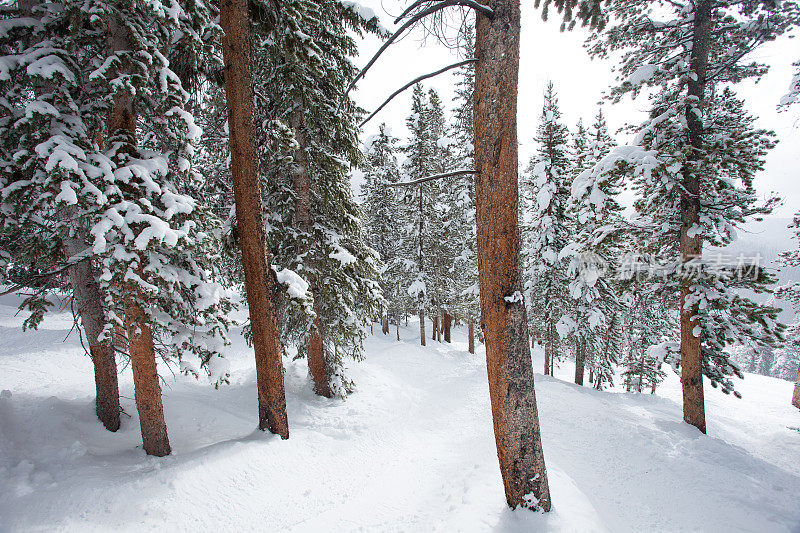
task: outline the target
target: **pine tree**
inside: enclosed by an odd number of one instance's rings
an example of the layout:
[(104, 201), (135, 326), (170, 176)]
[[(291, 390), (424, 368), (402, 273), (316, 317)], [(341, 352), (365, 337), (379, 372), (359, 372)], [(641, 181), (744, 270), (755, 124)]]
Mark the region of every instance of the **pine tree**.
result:
[(387, 320), (391, 318), (399, 326), (400, 317), (405, 307), (406, 296), (402, 288), (402, 249), (400, 240), (402, 236), (400, 201), (401, 190), (387, 186), (400, 181), (400, 172), (396, 155), (396, 146), (398, 139), (392, 136), (386, 124), (381, 124), (377, 135), (371, 136), (365, 143), (365, 160), (366, 168), (362, 190), (362, 203), (364, 215), (365, 236), (368, 243), (378, 254), (383, 266), (381, 272), (381, 288), (387, 307)]
[[(571, 302), (567, 292), (567, 270), (563, 260), (558, 257), (570, 240), (572, 230), (567, 222), (566, 211), (569, 198), (570, 164), (568, 149), (568, 129), (560, 122), (561, 114), (553, 85), (550, 81), (546, 90), (543, 108), (535, 140), (538, 145), (537, 153), (532, 159), (522, 186), (524, 206), (522, 223), (525, 241), (526, 259), (526, 289), (530, 304), (530, 320), (536, 334), (545, 340), (545, 374), (551, 374), (561, 355), (559, 348), (560, 337), (566, 337), (571, 331), (569, 315)], [(542, 330), (535, 330), (537, 323)]]
[(621, 219), (622, 208), (617, 199), (621, 189), (619, 173), (596, 175), (590, 171), (607, 153), (613, 143), (608, 133), (601, 110), (590, 134), (580, 122), (573, 138), (573, 178), (566, 216), (577, 222), (572, 241), (559, 253), (559, 258), (567, 263), (568, 290), (574, 306), (572, 327), (576, 348), (576, 362), (575, 383), (583, 384), (584, 365), (588, 356), (590, 369), (597, 379), (596, 386), (601, 389), (605, 383), (610, 383), (616, 356), (613, 321), (620, 311), (619, 292), (614, 265), (620, 254), (619, 234), (614, 231)]
[[(186, 34), (184, 53), (190, 62), (202, 45), (200, 28), (209, 26), (210, 12), (202, 2), (189, 7), (115, 2), (30, 4), (36, 16), (30, 39), (3, 41), (3, 54), (16, 57), (2, 77), (8, 98), (3, 101), (3, 196), (2, 225), (5, 235), (25, 234), (22, 257), (39, 257), (50, 271), (85, 262), (89, 266), (83, 279), (96, 284), (93, 298), (102, 297), (101, 306), (94, 302), (95, 323), (104, 323), (97, 340), (108, 351), (115, 331), (125, 330), (126, 341), (113, 343), (131, 358), (145, 452), (163, 456), (170, 452), (163, 415), (155, 358), (181, 358), (192, 353), (200, 356), (202, 364), (220, 380), (226, 380), (225, 364), (218, 351), (225, 338), (231, 304), (214, 278), (218, 246), (215, 235), (220, 222), (195, 201), (202, 179), (191, 166), (198, 132), (187, 106), (189, 97), (165, 56), (173, 54), (172, 36), (178, 32)], [(42, 292), (25, 304), (34, 310), (31, 325), (41, 319), (45, 306)], [(87, 319), (83, 325), (92, 344), (94, 340)], [(78, 302), (79, 312), (84, 319), (85, 302)], [(77, 300), (84, 288), (73, 287)], [(31, 17), (19, 29), (33, 23)]]
[[(478, 289), (477, 242), (475, 219), (475, 179), (470, 175), (468, 178), (455, 181), (449, 186), (446, 203), (450, 207), (449, 226), (456, 256), (451, 268), (453, 310), (453, 314), (468, 324), (468, 348), (471, 354), (475, 352), (475, 322), (480, 316), (480, 307)], [(455, 87), (455, 104), (454, 117), (450, 127), (450, 137), (453, 142), (453, 168), (459, 170), (474, 170), (474, 128), (473, 113), (475, 70), (473, 63), (460, 68), (458, 80)], [(463, 55), (467, 58), (474, 58), (474, 26), (468, 23), (465, 29)]]
[(641, 149), (620, 150), (617, 159), (630, 162), (639, 181), (640, 205), (647, 214), (639, 222), (673, 259), (665, 259), (665, 285), (680, 291), (681, 337), (681, 373), (684, 392), (684, 420), (705, 432), (702, 374), (725, 392), (732, 392), (731, 375), (742, 375), (723, 348), (743, 338), (767, 346), (780, 337), (773, 310), (736, 295), (733, 289), (746, 285), (761, 291), (769, 281), (763, 270), (755, 267), (756, 275), (750, 278), (742, 276), (742, 269), (734, 267), (711, 270), (702, 255), (702, 242), (723, 246), (735, 239), (735, 228), (750, 216), (769, 212), (772, 204), (758, 205), (753, 185), (754, 174), (763, 167), (763, 157), (773, 143), (768, 132), (756, 130), (730, 87), (723, 85), (763, 74), (765, 67), (755, 62), (745, 64), (740, 59), (762, 41), (774, 38), (796, 22), (798, 8), (793, 1), (784, 3), (739, 1), (715, 2), (649, 2), (618, 1), (611, 5), (611, 17), (616, 23), (604, 36), (591, 38), (592, 54), (605, 57), (611, 50), (625, 52), (619, 72), (621, 83), (611, 91), (613, 99), (629, 92), (636, 96), (644, 86), (657, 88), (650, 94), (652, 112), (633, 144)]
[(364, 325), (382, 306), (377, 281), (379, 266), (371, 249), (365, 245), (358, 207), (353, 197), (347, 175), (350, 169), (361, 164), (356, 122), (358, 110), (353, 101), (345, 96), (345, 89), (357, 71), (350, 60), (356, 54), (356, 44), (351, 33), (378, 32), (377, 19), (366, 20), (354, 9), (337, 1), (292, 0), (281, 7), (274, 32), (266, 23), (257, 61), (257, 92), (264, 100), (259, 120), (262, 124), (278, 122), (290, 126), (295, 142), (290, 153), (268, 153), (262, 148), (263, 166), (269, 170), (266, 207), (269, 217), (268, 237), (277, 263), (282, 269), (296, 273), (308, 283), (313, 297), (313, 317), (310, 321), (305, 310), (287, 312), (289, 333), (298, 343), (298, 355), (307, 357), (315, 391), (322, 396), (347, 395), (354, 385), (343, 372), (346, 358), (361, 359)]
[[(425, 318), (427, 303), (430, 297), (430, 284), (427, 252), (430, 248), (429, 237), (430, 214), (434, 207), (430, 182), (425, 182), (406, 190), (404, 201), (405, 210), (404, 227), (406, 248), (407, 292), (416, 302), (420, 323), (420, 343), (425, 347)], [(412, 97), (412, 113), (406, 121), (410, 132), (408, 143), (404, 148), (407, 157), (402, 170), (410, 182), (433, 174), (432, 163), (430, 128), (428, 122), (427, 103), (421, 85), (415, 85)]]

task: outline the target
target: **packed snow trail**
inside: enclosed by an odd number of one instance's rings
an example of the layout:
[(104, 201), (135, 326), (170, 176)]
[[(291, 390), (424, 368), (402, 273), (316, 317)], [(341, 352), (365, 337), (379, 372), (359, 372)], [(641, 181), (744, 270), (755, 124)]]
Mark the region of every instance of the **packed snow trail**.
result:
[[(129, 369), (122, 372), (123, 428), (115, 435), (104, 430), (94, 415), (91, 365), (74, 336), (62, 343), (72, 323), (66, 314), (48, 318), (38, 332), (22, 333), (12, 307), (0, 305), (0, 391), (0, 427), (0, 531), (41, 530), (138, 530), (203, 531), (216, 529), (274, 531), (796, 531), (800, 524), (800, 430), (800, 412), (789, 405), (792, 383), (749, 375), (741, 384), (744, 401), (708, 390), (709, 438), (682, 423), (677, 377), (671, 376), (656, 396), (600, 392), (536, 374), (537, 395), (554, 509), (549, 515), (506, 509), (493, 438), (484, 354), (468, 355), (463, 330), (454, 329), (454, 344), (432, 342), (420, 348), (414, 323), (401, 330), (402, 342), (378, 332), (367, 339), (366, 361), (349, 365), (359, 390), (344, 402), (313, 396), (304, 361), (287, 362), (286, 383), (291, 434), (288, 442), (256, 430), (256, 393), (251, 352), (238, 337), (228, 354), (232, 362), (232, 385), (215, 390), (202, 381), (165, 371), (164, 403), (173, 455), (159, 460), (142, 453)], [(570, 374), (573, 366), (565, 362), (555, 375)], [(536, 370), (542, 367), (538, 352), (533, 358)]]

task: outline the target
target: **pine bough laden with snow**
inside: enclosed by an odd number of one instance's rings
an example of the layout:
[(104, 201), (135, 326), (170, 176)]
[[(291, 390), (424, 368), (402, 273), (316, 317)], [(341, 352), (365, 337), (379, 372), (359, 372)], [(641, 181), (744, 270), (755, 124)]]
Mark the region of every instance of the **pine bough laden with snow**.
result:
[[(3, 87), (2, 148), (2, 230), (13, 262), (36, 262), (51, 271), (65, 266), (61, 236), (85, 236), (83, 256), (89, 258), (95, 267), (104, 299), (108, 338), (122, 322), (131, 298), (144, 310), (144, 322), (152, 328), (159, 352), (165, 359), (195, 353), (206, 370), (225, 340), (231, 303), (222, 287), (216, 283), (214, 268), (218, 254), (219, 221), (193, 198), (203, 182), (191, 164), (199, 131), (185, 108), (189, 97), (164, 55), (174, 44), (178, 34), (186, 51), (202, 48), (201, 29), (209, 25), (209, 11), (199, 2), (188, 10), (176, 2), (50, 2), (33, 5), (31, 17), (20, 17), (11, 10), (4, 11), (0, 83)], [(142, 136), (139, 140), (123, 130), (109, 131), (105, 120), (114, 104), (121, 99), (134, 99), (135, 109), (148, 110), (133, 117)], [(132, 36), (130, 50), (108, 50), (107, 38), (120, 30)], [(28, 321), (31, 326), (41, 319), (45, 295), (24, 304), (36, 310)], [(215, 377), (226, 379), (224, 370)]]
[[(634, 226), (640, 242), (656, 250), (663, 276), (656, 283), (677, 295), (679, 279), (689, 280), (685, 306), (698, 310), (691, 333), (701, 341), (701, 372), (726, 393), (734, 391), (731, 376), (742, 376), (724, 348), (737, 342), (771, 346), (780, 340), (783, 327), (776, 322), (777, 309), (757, 304), (737, 293), (741, 287), (764, 292), (773, 279), (758, 265), (716, 265), (700, 256), (684, 262), (679, 257), (683, 202), (697, 203), (696, 222), (686, 229), (686, 239), (696, 239), (721, 248), (736, 239), (736, 229), (752, 217), (769, 213), (776, 202), (773, 198), (760, 205), (753, 185), (755, 174), (762, 169), (767, 151), (775, 145), (770, 132), (753, 128), (753, 120), (729, 85), (764, 74), (766, 67), (756, 62), (743, 62), (741, 58), (762, 42), (776, 37), (797, 22), (798, 10), (796, 2), (726, 1), (700, 4), (707, 19), (702, 28), (695, 27), (695, 2), (640, 2), (617, 0), (611, 3), (610, 12), (614, 25), (602, 36), (591, 36), (588, 45), (593, 56), (607, 57), (609, 53), (622, 51), (622, 62), (618, 70), (620, 84), (611, 89), (611, 99), (618, 100), (625, 94), (637, 95), (646, 87), (652, 88), (650, 117), (639, 129), (633, 145), (616, 149), (590, 172), (597, 175), (624, 166), (632, 174), (638, 196)], [(702, 99), (688, 94), (686, 86), (700, 79), (692, 66), (692, 42), (704, 30), (710, 31), (702, 40), (708, 47), (708, 66), (702, 77)], [(686, 175), (699, 180), (699, 198), (685, 191)], [(701, 117), (703, 122), (693, 121), (693, 131), (687, 117)]]
[[(361, 358), (365, 324), (381, 309), (382, 301), (377, 281), (379, 262), (374, 251), (365, 244), (359, 210), (353, 198), (347, 173), (362, 163), (357, 134), (357, 119), (360, 112), (352, 100), (344, 96), (345, 89), (356, 73), (350, 59), (358, 52), (352, 33), (380, 33), (376, 18), (365, 19), (353, 5), (333, 0), (292, 0), (280, 3), (281, 8), (262, 21), (257, 32), (260, 44), (255, 55), (255, 91), (258, 104), (256, 122), (262, 124), (260, 158), (265, 180), (267, 235), (277, 265), (288, 272), (295, 272), (309, 285), (314, 307), (300, 310), (295, 305), (287, 310), (284, 323), (287, 338), (297, 341), (299, 356), (308, 355), (310, 368), (317, 392), (327, 396), (348, 394), (354, 384), (343, 374), (346, 357)], [(267, 136), (277, 130), (284, 142), (276, 149), (275, 135)], [(319, 351), (322, 361), (314, 360)]]

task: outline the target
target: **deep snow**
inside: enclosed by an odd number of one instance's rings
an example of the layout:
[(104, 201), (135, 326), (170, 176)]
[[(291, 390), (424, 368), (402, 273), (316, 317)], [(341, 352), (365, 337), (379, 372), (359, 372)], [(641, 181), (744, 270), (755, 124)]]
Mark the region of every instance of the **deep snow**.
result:
[[(707, 388), (708, 437), (681, 422), (679, 380), (672, 374), (655, 396), (595, 391), (568, 383), (573, 364), (563, 362), (555, 379), (536, 374), (536, 388), (554, 508), (548, 515), (506, 509), (494, 446), (483, 350), (474, 356), (467, 353), (464, 333), (457, 328), (452, 345), (428, 341), (428, 348), (418, 347), (417, 326), (402, 327), (400, 343), (375, 331), (366, 344), (367, 360), (349, 365), (359, 390), (345, 401), (314, 397), (303, 361), (287, 362), (286, 384), (291, 436), (288, 442), (256, 430), (256, 395), (252, 353), (238, 337), (226, 355), (231, 359), (232, 383), (216, 391), (205, 382), (164, 370), (164, 402), (173, 456), (158, 460), (142, 453), (129, 368), (120, 375), (124, 425), (116, 435), (105, 431), (93, 415), (92, 369), (74, 334), (64, 341), (73, 321), (66, 313), (48, 318), (38, 332), (23, 333), (10, 296), (0, 300), (0, 439), (0, 530), (220, 530), (304, 531), (800, 531), (800, 412), (789, 405), (792, 383), (750, 374), (737, 385), (745, 397), (741, 401)], [(541, 372), (541, 353), (534, 353), (534, 369)]]

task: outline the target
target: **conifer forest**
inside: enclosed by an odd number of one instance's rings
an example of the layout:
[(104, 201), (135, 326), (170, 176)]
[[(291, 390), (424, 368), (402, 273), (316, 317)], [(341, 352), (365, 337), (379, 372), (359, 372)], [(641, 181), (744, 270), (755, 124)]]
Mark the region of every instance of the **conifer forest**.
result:
[(136, 531), (797, 532), (800, 528), (800, 38), (800, 1), (778, 0), (0, 0), (0, 531)]

